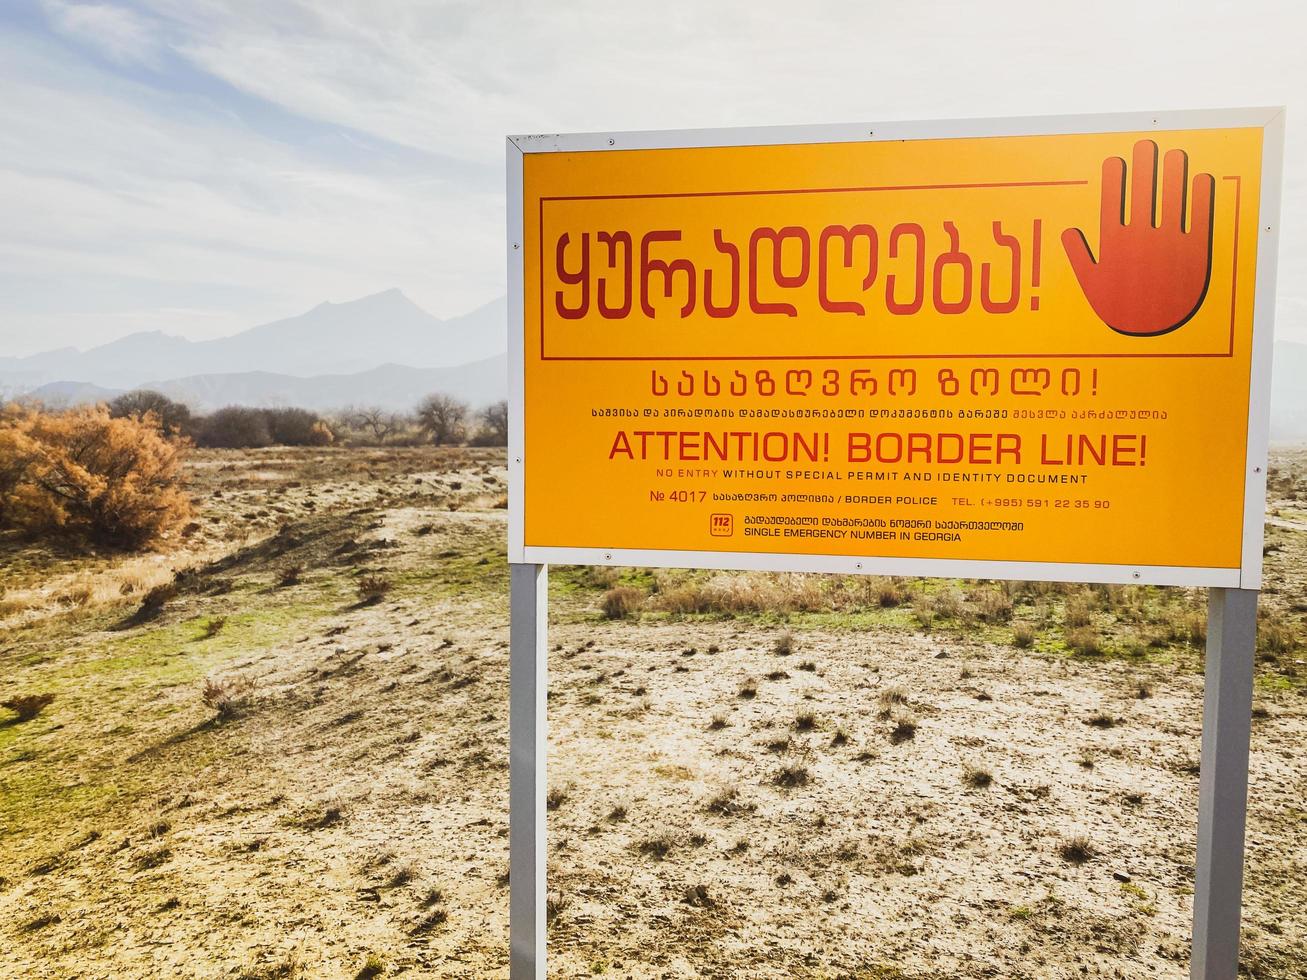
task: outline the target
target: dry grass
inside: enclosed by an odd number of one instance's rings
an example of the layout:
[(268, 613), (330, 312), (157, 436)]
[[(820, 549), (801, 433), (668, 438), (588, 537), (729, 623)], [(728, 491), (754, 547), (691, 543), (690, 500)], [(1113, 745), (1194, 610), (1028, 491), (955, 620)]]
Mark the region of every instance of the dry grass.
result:
[(1104, 650), (1100, 637), (1092, 627), (1083, 626), (1066, 633), (1064, 640), (1067, 648), (1076, 654), (1088, 656), (1103, 654)]
[(1012, 618), (1013, 612), (1013, 600), (1007, 593), (1000, 589), (986, 589), (975, 595), (973, 600), (978, 616), (982, 621), (993, 624), (1006, 622)]
[[(760, 969), (800, 976), (816, 943), (831, 975), (1012, 976), (1028, 964), (1076, 957), (1105, 973), (1168, 972), (1183, 922), (1184, 888), (1151, 887), (1147, 855), (1189, 852), (1169, 815), (1194, 782), (1175, 767), (1192, 743), (1196, 652), (1164, 639), (1171, 620), (1200, 615), (1200, 597), (1178, 591), (963, 582), (936, 607), (935, 593), (951, 583), (607, 569), (561, 573), (555, 580), (554, 712), (561, 713), (554, 778), (571, 792), (551, 815), (551, 884), (574, 898), (557, 925), (557, 973), (610, 976), (642, 967), (723, 977)], [(86, 615), (99, 599), (67, 581), (47, 639), (18, 639), (20, 657), (52, 656), (15, 690), (61, 692), (56, 722), (0, 731), (4, 779), (48, 772), (61, 743), (88, 754), (105, 732), (103, 756), (151, 790), (96, 818), (105, 842), (72, 853), (68, 845), (92, 825), (83, 820), (13, 846), (0, 897), (14, 906), (9, 941), (14, 956), (47, 957), (54, 971), (148, 975), (148, 949), (108, 966), (81, 937), (121, 922), (161, 930), (191, 957), (227, 948), (213, 968), (228, 977), (286, 954), (275, 925), (304, 902), (326, 900), (340, 912), (327, 934), (303, 930), (304, 976), (352, 977), (373, 950), (395, 976), (430, 968), (453, 951), (468, 976), (491, 976), (500, 966), (494, 922), (507, 899), (502, 816), (507, 785), (502, 553), (491, 513), (447, 515), (431, 462), (400, 481), (374, 459), (375, 473), (340, 492), (315, 489), (318, 518), (338, 511), (314, 548), (251, 548), (249, 563), (190, 578), (150, 631), (106, 633), (108, 645), (155, 650), (170, 684), (180, 668), (259, 677), (258, 714), (223, 728), (202, 721), (195, 673), (161, 690), (171, 712), (155, 717), (129, 689), (92, 698), (53, 670), (77, 651), (73, 628), (117, 619)], [(237, 541), (246, 521), (261, 521), (265, 537), (296, 518), (303, 494), (268, 492), (301, 474), (267, 454), (211, 458), (249, 486), (222, 496), (194, 539)], [(1129, 636), (1164, 638), (1142, 663), (1064, 662), (1063, 605), (1081, 596), (1106, 649), (1125, 652)], [(1266, 909), (1265, 889), (1298, 855), (1277, 824), (1266, 851), (1283, 855), (1249, 892), (1255, 921), (1284, 923), (1283, 939), (1260, 930), (1253, 946), (1292, 954), (1302, 918), (1288, 907)], [(1121, 868), (1160, 893), (1156, 933), (1137, 937), (1129, 908), (1095, 904), (1116, 894), (1109, 874)], [(25, 881), (34, 858), (59, 853), (62, 866), (30, 885), (55, 896), (86, 886), (84, 909), (51, 900), (66, 921), (25, 938), (19, 927), (43, 909)], [(1275, 716), (1256, 728), (1276, 761), (1300, 728), (1297, 691), (1265, 685), (1258, 698)], [(1031, 921), (989, 941), (982, 917), (950, 923), (948, 908), (979, 890), (1001, 908), (1028, 904)], [(605, 591), (630, 584), (647, 600), (640, 622), (603, 625), (597, 609)], [(1089, 813), (1100, 858), (1078, 871), (1060, 857), (1062, 836), (1077, 832)], [(396, 590), (377, 608), (352, 607), (359, 568), (392, 578)], [(1298, 582), (1263, 598), (1286, 627), (1303, 629)], [(973, 829), (1011, 847), (935, 861)], [(186, 888), (198, 876), (230, 886), (228, 904), (202, 904)], [(384, 534), (395, 550), (333, 559), (342, 533), (366, 546)], [(1083, 725), (1100, 704), (1128, 718), (1129, 729), (1098, 732)], [(1058, 906), (1019, 873), (1053, 863)], [(708, 620), (687, 622), (659, 606), (676, 591)], [(795, 657), (775, 657), (772, 640), (788, 625), (804, 644)], [(363, 875), (359, 858), (390, 841), (401, 854)], [(277, 591), (279, 568), (303, 562), (302, 587)], [(910, 710), (922, 719), (914, 741), (888, 742)], [(447, 842), (433, 853), (407, 847), (415, 828)], [(136, 861), (170, 845), (175, 855), (160, 867), (136, 873)], [(1002, 654), (1027, 629), (1042, 656)], [(232, 617), (215, 642), (190, 643), (220, 615)], [(767, 963), (740, 966), (738, 949), (762, 942)], [(1077, 769), (1078, 744), (1096, 746), (1097, 771)], [(430, 879), (446, 884), (451, 904), (423, 899)], [(938, 635), (912, 636), (918, 602)], [(1134, 701), (1137, 676), (1158, 685), (1154, 700)], [(663, 864), (639, 842), (666, 837)], [(766, 594), (781, 596), (784, 608), (747, 609)], [(136, 605), (157, 581), (111, 600)], [(82, 774), (61, 755), (59, 786)], [(190, 777), (160, 785), (161, 762)], [(219, 575), (235, 587), (219, 600), (208, 585)], [(344, 873), (321, 880), (315, 871), (334, 860)], [(872, 835), (858, 821), (866, 814), (884, 817)], [(474, 501), (477, 475), (457, 474)], [(897, 968), (866, 964), (867, 948)], [(335, 455), (331, 468), (356, 465), (353, 455)], [(1274, 673), (1261, 650), (1258, 682)], [(1148, 787), (1148, 803), (1130, 801), (1134, 788)], [(423, 878), (400, 886), (414, 861)], [(1285, 790), (1266, 780), (1281, 811)], [(870, 900), (884, 878), (886, 903)], [(1278, 960), (1264, 975), (1292, 973)]]
[(644, 605), (645, 595), (641, 590), (626, 586), (620, 586), (607, 590), (602, 597), (600, 605), (605, 618), (612, 620), (617, 620), (638, 618), (640, 612)]
[(1092, 620), (1093, 609), (1091, 599), (1087, 596), (1079, 595), (1071, 597), (1065, 604), (1063, 611), (1063, 625), (1070, 629), (1090, 626)]
[(893, 685), (883, 689), (880, 693), (878, 699), (881, 710), (882, 717), (888, 718), (894, 707), (907, 704), (909, 700), (909, 695), (903, 687), (898, 685)]

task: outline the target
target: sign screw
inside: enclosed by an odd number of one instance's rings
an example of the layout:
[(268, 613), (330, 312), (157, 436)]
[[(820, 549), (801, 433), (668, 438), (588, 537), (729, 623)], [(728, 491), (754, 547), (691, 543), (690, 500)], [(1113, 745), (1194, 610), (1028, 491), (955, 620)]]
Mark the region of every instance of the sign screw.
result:
[(1260, 473), (1262, 472), (1262, 468), (1260, 466), (1256, 466), (1254, 469), (1255, 474), (1256, 473)]
[(855, 569), (859, 569), (859, 571), (862, 567), (862, 562), (861, 564), (860, 562), (855, 564)]
[(605, 560), (611, 560), (612, 558), (611, 554), (607, 552), (604, 556)]
[(1141, 577), (1139, 572), (1137, 571), (1136, 571), (1132, 573), (1132, 577), (1136, 579), (1138, 579)]
[(513, 247), (515, 250), (520, 248), (520, 243), (514, 242)]
[(608, 143), (611, 147), (611, 145), (615, 145), (615, 140), (611, 138), (608, 141)]

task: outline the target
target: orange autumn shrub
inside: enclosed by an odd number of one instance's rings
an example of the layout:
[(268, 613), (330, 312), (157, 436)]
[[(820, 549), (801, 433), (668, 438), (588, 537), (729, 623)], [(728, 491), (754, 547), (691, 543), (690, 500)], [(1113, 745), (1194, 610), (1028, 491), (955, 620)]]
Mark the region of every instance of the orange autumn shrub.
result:
[(181, 463), (190, 442), (163, 434), (152, 415), (113, 418), (105, 407), (83, 408), (54, 412), (26, 406), (10, 406), (0, 412), (0, 526), (39, 535), (62, 535), (113, 547), (134, 549), (149, 546), (192, 515), (192, 503), (184, 488)]

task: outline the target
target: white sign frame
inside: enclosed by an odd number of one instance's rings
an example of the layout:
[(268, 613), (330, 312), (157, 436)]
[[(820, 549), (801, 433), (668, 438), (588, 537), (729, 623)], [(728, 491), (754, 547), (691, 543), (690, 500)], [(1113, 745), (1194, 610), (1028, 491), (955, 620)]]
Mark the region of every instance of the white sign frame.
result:
[[(1193, 980), (1236, 980), (1238, 970), (1257, 603), (1261, 574), (1277, 253), (1283, 160), (1284, 108), (1279, 107), (836, 126), (509, 137), (507, 146), (510, 428), (509, 449), (510, 679), (510, 980), (544, 980), (547, 976), (546, 824), (548, 563), (749, 569), (1201, 586), (1210, 587), (1190, 975)], [(1249, 405), (1241, 568), (1222, 569), (921, 559), (849, 558), (844, 556), (524, 547), (524, 475), (523, 158), (526, 153), (626, 149), (1083, 133), (1256, 126), (1264, 128)]]
[[(836, 125), (509, 136), (506, 143), (509, 384), (509, 562), (722, 569), (1189, 586), (1260, 589), (1261, 577), (1270, 392), (1284, 133), (1284, 107), (1204, 110)], [(1036, 562), (746, 552), (524, 546), (525, 453), (524, 434), (525, 354), (524, 350), (523, 159), (526, 154), (787, 144), (891, 141), (1006, 136), (1055, 135), (1261, 126), (1264, 130), (1245, 481), (1241, 567), (1235, 568)]]

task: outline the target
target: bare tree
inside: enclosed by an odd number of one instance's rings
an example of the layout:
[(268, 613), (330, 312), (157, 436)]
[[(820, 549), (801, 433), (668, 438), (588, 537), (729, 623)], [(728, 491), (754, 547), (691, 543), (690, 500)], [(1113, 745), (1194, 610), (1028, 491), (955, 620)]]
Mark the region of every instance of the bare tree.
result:
[(450, 396), (441, 394), (432, 394), (423, 399), (417, 409), (417, 417), (419, 426), (435, 445), (444, 445), (460, 443), (465, 438), (469, 411), (467, 404)]
[(378, 443), (382, 443), (402, 429), (403, 419), (399, 414), (387, 411), (376, 406), (350, 408), (344, 414), (345, 423), (353, 429), (369, 432)]
[(142, 418), (148, 414), (153, 415), (164, 433), (186, 433), (191, 428), (192, 418), (190, 410), (185, 404), (173, 400), (158, 392), (146, 389), (136, 389), (119, 396), (109, 403), (110, 416), (115, 418), (132, 417)]
[(478, 429), (475, 439), (475, 444), (483, 446), (506, 446), (508, 441), (508, 405), (506, 401), (501, 400), (483, 408), (478, 414)]

